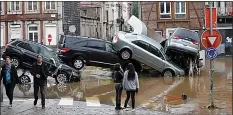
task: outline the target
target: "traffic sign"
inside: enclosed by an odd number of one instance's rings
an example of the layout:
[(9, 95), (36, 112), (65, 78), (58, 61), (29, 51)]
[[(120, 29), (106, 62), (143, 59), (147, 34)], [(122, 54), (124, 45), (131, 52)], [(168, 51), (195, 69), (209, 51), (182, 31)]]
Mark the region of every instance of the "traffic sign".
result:
[(211, 59), (213, 59), (217, 57), (217, 49), (213, 47), (211, 47), (207, 49), (206, 52), (206, 56)]
[(222, 37), (220, 33), (216, 30), (213, 30), (213, 33), (211, 37), (210, 34), (210, 30), (205, 30), (207, 31), (204, 31), (201, 37), (201, 41), (203, 46), (207, 49), (211, 47), (217, 48), (218, 47), (219, 47), (222, 41)]
[[(213, 8), (212, 6), (212, 28), (217, 28), (217, 8)], [(205, 26), (206, 28), (210, 28), (210, 8), (205, 8)]]
[(48, 42), (50, 43), (52, 40), (52, 35), (50, 34), (48, 34)]

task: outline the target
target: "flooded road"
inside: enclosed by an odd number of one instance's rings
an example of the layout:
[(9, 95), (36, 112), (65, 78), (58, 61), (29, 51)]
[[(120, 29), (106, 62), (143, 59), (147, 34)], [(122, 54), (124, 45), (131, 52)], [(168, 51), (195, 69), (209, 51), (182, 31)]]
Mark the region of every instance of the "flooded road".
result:
[[(206, 67), (202, 71), (200, 76), (187, 77), (189, 76), (181, 77), (167, 78), (150, 76), (146, 74), (140, 74), (139, 76), (140, 86), (139, 91), (136, 95), (136, 107), (140, 108), (153, 110), (176, 114), (217, 114), (215, 115), (224, 114), (232, 114), (232, 61), (229, 57), (225, 59), (219, 59), (215, 61), (214, 84), (214, 101), (216, 106), (220, 108), (215, 110), (209, 110), (204, 107), (210, 103), (209, 96), (210, 83), (209, 76), (209, 61), (206, 61)], [(80, 82), (76, 83), (62, 84), (54, 85), (56, 84), (49, 84), (47, 88), (47, 99), (58, 99), (66, 97), (75, 99), (73, 101), (88, 101), (86, 100), (98, 101), (102, 104), (115, 105), (115, 93), (114, 84), (112, 80), (108, 77), (95, 77), (87, 75), (84, 75), (84, 79)], [(32, 83), (27, 85), (22, 85), (18, 86), (15, 90), (15, 97), (28, 98), (33, 98), (33, 87)], [(186, 94), (188, 98), (185, 102), (181, 98), (182, 93)], [(125, 91), (123, 91), (122, 98), (122, 105), (126, 97)], [(128, 104), (131, 105), (131, 103)]]

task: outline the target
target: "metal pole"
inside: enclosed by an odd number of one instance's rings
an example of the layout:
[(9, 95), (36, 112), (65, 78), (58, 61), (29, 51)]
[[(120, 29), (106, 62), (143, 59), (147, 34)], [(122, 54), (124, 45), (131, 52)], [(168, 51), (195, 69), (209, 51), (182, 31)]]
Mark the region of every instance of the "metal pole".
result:
[[(213, 84), (213, 74), (214, 70), (213, 65), (213, 59), (210, 59), (210, 103), (209, 108), (214, 108), (215, 107), (214, 103), (214, 99)], [(210, 36), (214, 35), (213, 34), (212, 18), (212, 2), (210, 2)]]

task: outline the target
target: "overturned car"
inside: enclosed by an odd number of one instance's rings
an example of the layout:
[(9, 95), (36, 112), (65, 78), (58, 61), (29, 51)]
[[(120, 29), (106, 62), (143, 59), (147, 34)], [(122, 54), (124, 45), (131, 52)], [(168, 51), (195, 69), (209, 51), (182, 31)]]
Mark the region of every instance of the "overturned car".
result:
[(200, 48), (199, 47), (200, 39), (198, 34), (183, 28), (177, 28), (171, 36), (167, 40), (153, 30), (144, 24), (144, 23), (134, 16), (133, 16), (128, 20), (128, 24), (133, 28), (133, 32), (130, 33), (120, 32), (114, 37), (112, 43), (115, 49), (120, 50), (120, 55), (122, 59), (128, 59), (132, 58), (154, 69), (159, 71), (164, 76), (170, 76), (183, 75), (189, 73), (197, 72), (200, 67), (199, 53)]

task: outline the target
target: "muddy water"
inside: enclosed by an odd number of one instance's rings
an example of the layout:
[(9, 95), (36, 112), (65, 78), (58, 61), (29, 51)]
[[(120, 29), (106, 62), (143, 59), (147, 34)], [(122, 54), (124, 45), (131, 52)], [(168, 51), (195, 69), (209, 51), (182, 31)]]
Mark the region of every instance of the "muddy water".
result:
[[(215, 115), (224, 114), (232, 114), (232, 60), (230, 59), (215, 60), (214, 86), (214, 101), (216, 106), (222, 108), (215, 110), (208, 110), (203, 107), (206, 106), (210, 103), (209, 96), (209, 92), (210, 82), (208, 74), (209, 69), (208, 65), (209, 65), (208, 61), (206, 62), (207, 68), (202, 70), (201, 76), (173, 78), (154, 77), (156, 76), (149, 77), (147, 74), (141, 74), (139, 79), (140, 83), (140, 87), (139, 91), (136, 95), (136, 107), (139, 108), (165, 112), (169, 113), (180, 114), (217, 114)], [(108, 78), (94, 78), (87, 75), (84, 80), (78, 83), (62, 84), (51, 86), (47, 88), (47, 99), (58, 99), (64, 97), (70, 97), (77, 101), (86, 101), (86, 97), (94, 97), (98, 99), (101, 104), (114, 105), (115, 101), (115, 93), (113, 81)], [(33, 86), (31, 86), (30, 90), (26, 91), (22, 94), (17, 97), (33, 97)], [(181, 98), (182, 93), (186, 94), (188, 98), (185, 102)], [(122, 98), (122, 103), (123, 105), (126, 96), (125, 91), (123, 91)]]

